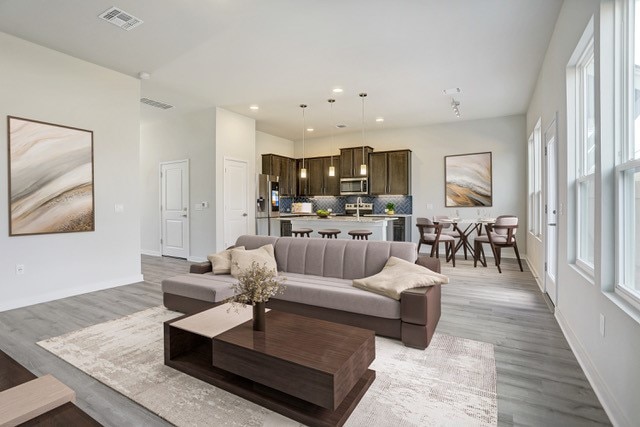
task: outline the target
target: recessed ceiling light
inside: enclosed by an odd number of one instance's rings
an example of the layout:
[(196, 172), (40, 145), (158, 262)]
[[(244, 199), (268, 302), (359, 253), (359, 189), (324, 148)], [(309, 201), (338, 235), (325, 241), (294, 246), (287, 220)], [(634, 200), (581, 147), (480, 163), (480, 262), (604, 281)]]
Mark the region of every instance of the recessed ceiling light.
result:
[(307, 128), (307, 130), (306, 128), (307, 132), (313, 132), (314, 130), (314, 128)]
[(461, 88), (457, 87), (453, 87), (455, 88), (451, 88), (443, 90), (444, 95), (454, 95), (461, 94), (462, 92)]
[(377, 122), (384, 122), (384, 118), (382, 117), (378, 117), (374, 120)]
[(258, 110), (259, 108), (259, 106), (257, 105), (251, 105), (249, 108), (252, 110)]
[(333, 93), (343, 93), (343, 89), (341, 88), (335, 88), (331, 91), (333, 91)]

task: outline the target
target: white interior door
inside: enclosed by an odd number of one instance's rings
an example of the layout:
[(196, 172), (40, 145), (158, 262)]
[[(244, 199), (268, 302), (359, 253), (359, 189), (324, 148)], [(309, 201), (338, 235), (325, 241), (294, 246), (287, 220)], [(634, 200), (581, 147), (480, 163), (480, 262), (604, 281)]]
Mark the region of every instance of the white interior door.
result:
[(161, 175), (161, 255), (184, 258), (189, 258), (189, 214), (188, 210), (189, 202), (189, 164), (187, 160), (172, 162), (160, 163)]
[(546, 214), (545, 241), (545, 291), (555, 306), (557, 302), (557, 249), (558, 233), (557, 229), (558, 219), (558, 212), (557, 175), (558, 171), (557, 158), (557, 140), (556, 121), (554, 120), (545, 133), (545, 156), (546, 160), (545, 169), (546, 193), (545, 210)]
[(226, 248), (234, 244), (239, 236), (248, 234), (248, 208), (247, 210), (248, 188), (247, 163), (243, 161), (230, 159), (224, 159), (224, 247)]

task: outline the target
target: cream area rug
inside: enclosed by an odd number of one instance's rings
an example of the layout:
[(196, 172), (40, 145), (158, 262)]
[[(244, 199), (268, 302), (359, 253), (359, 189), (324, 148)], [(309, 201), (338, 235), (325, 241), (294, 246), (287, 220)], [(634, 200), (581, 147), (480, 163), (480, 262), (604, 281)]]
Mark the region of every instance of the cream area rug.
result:
[[(164, 365), (163, 360), (163, 322), (181, 315), (159, 306), (118, 319), (89, 327), (37, 343), (42, 347), (177, 426), (299, 426), (300, 424), (273, 412)], [(404, 347), (400, 341), (376, 337), (376, 357), (371, 367), (377, 372), (375, 380), (347, 422), (346, 426), (492, 426), (497, 424), (496, 375), (493, 345), (486, 343), (439, 334), (436, 334), (425, 351)]]

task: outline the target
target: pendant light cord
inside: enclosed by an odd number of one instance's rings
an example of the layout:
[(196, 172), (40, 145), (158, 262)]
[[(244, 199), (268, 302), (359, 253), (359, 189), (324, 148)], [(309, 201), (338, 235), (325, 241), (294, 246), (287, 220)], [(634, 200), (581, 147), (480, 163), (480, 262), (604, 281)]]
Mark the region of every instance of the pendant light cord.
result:
[(306, 128), (305, 113), (305, 109), (308, 105), (302, 104), (299, 106), (302, 108), (303, 118), (302, 140), (303, 144), (303, 154), (302, 165), (302, 169), (304, 169), (305, 165), (305, 134)]
[(364, 166), (365, 162), (365, 97), (368, 95), (365, 93), (360, 93), (359, 96), (361, 97), (362, 101), (362, 163)]
[[(335, 101), (335, 99), (329, 99), (328, 101), (330, 104), (330, 111), (331, 131), (331, 153), (333, 153), (334, 145), (335, 147), (334, 138), (334, 130), (333, 109), (333, 104)], [(331, 157), (330, 166), (333, 167), (333, 154), (331, 154)]]

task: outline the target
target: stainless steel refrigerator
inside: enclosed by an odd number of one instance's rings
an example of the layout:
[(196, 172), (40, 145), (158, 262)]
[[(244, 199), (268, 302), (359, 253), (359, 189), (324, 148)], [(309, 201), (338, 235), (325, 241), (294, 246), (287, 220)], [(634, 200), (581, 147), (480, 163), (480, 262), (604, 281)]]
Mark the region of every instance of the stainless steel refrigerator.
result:
[(257, 177), (256, 190), (257, 188), (256, 211), (256, 235), (274, 235), (279, 236), (279, 222), (272, 219), (279, 217), (280, 211), (279, 177), (273, 175), (259, 174)]

